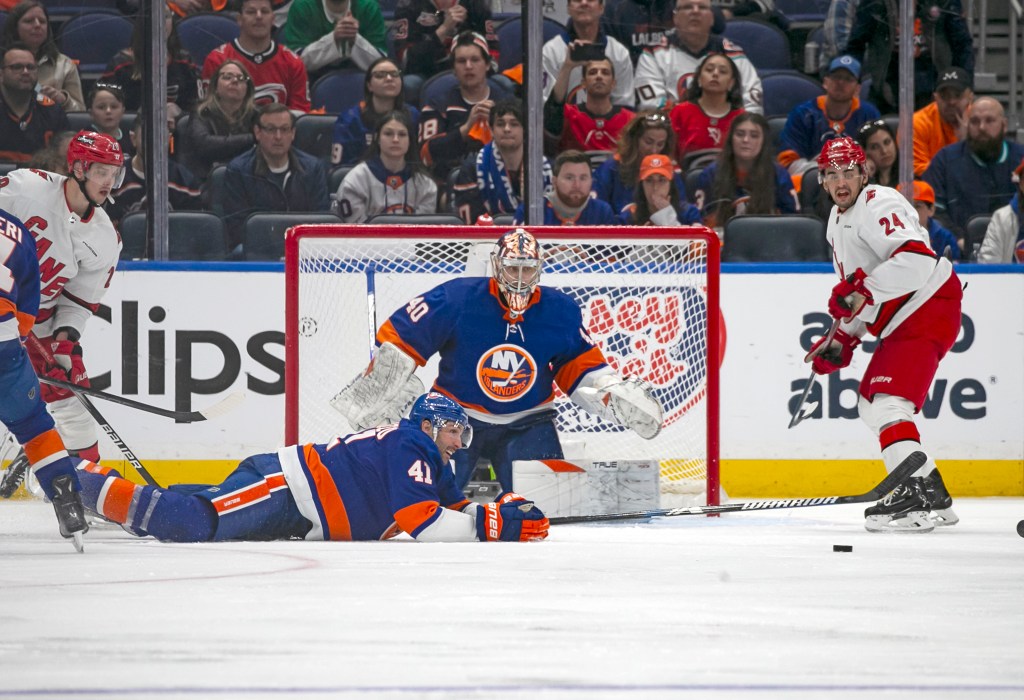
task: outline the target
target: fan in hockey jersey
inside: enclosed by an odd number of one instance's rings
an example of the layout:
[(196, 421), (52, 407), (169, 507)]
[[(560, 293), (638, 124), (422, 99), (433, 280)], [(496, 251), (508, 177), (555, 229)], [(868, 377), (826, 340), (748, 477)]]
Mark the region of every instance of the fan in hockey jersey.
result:
[(581, 87), (585, 90), (585, 102), (577, 103), (573, 100), (564, 102), (556, 97), (561, 91), (553, 90), (544, 105), (544, 126), (548, 133), (561, 136), (558, 146), (559, 152), (571, 149), (586, 151), (615, 151), (620, 133), (634, 115), (630, 109), (612, 103), (611, 99), (616, 83), (614, 64), (609, 58), (604, 58), (586, 62), (583, 67)]
[(688, 91), (686, 100), (674, 106), (668, 116), (677, 138), (676, 158), (683, 170), (689, 170), (698, 160), (705, 163), (722, 149), (733, 120), (743, 112), (741, 76), (735, 63), (725, 54), (707, 54), (698, 66), (696, 75)]
[(403, 110), (389, 112), (380, 118), (366, 159), (347, 174), (339, 187), (335, 204), (336, 213), (347, 223), (362, 223), (379, 214), (431, 214), (436, 212), (437, 186), (419, 163), (414, 130), (409, 114)]
[(489, 59), (497, 59), (499, 52), (498, 38), (496, 34), (489, 0), (399, 0), (395, 9), (395, 16), (391, 31), (394, 38), (394, 54), (401, 62), (407, 74), (428, 78), (451, 67), (454, 59), (453, 46), (458, 35), (467, 32), (475, 33), (484, 39), (484, 47)]
[(416, 398), (407, 419), (334, 439), (326, 443), (293, 445), (271, 453), (249, 456), (219, 485), (140, 486), (122, 478), (117, 472), (83, 460), (79, 465), (83, 501), (88, 509), (121, 525), (132, 534), (177, 542), (296, 539), (342, 541), (384, 540), (404, 532), (420, 541), (523, 541), (545, 539), (549, 521), (532, 503), (509, 491), (490, 504), (470, 503), (455, 486), (450, 459), (471, 444), (473, 433), (463, 408), (446, 396), (432, 392)]
[(21, 221), (7, 211), (0, 210), (0, 336), (0, 420), (24, 450), (9, 464), (0, 486), (3, 497), (10, 497), (20, 484), (29, 466), (55, 510), (62, 536), (75, 538), (77, 548), (81, 549), (81, 536), (88, 528), (79, 493), (79, 484), (74, 467), (41, 397), (39, 383), (22, 341), (31, 331), (39, 309), (40, 293), (40, 275), (35, 240)]
[[(828, 299), (828, 311), (840, 324), (833, 340), (826, 344), (823, 337), (813, 344), (806, 358), (818, 374), (827, 374), (848, 367), (863, 335), (869, 333), (879, 339), (859, 385), (859, 415), (879, 440), (883, 462), (890, 471), (914, 451), (923, 450), (914, 418), (922, 406), (940, 361), (952, 346), (960, 329), (962, 287), (950, 261), (935, 253), (911, 203), (893, 188), (869, 184), (865, 167), (866, 157), (860, 146), (848, 136), (826, 142), (817, 160), (822, 187), (834, 201), (825, 234), (833, 250), (833, 265), (840, 280)], [(931, 454), (923, 467), (879, 503), (864, 511), (868, 531), (930, 532), (938, 525), (954, 525), (959, 519)]]
[[(0, 206), (24, 222), (35, 237), (41, 278), (40, 308), (34, 333), (52, 353), (56, 362), (50, 362), (30, 347), (30, 355), (37, 373), (89, 387), (80, 339), (91, 316), (95, 313), (116, 269), (122, 241), (101, 206), (124, 176), (124, 157), (119, 144), (108, 135), (82, 130), (70, 142), (66, 156), (70, 174), (66, 177), (39, 170), (16, 170), (0, 179)], [(95, 422), (70, 391), (44, 386), (42, 392), (68, 450), (92, 461), (99, 460)]]
[(638, 107), (643, 110), (670, 107), (686, 99), (687, 86), (696, 73), (698, 64), (708, 53), (723, 53), (733, 60), (740, 72), (744, 107), (748, 111), (761, 113), (763, 98), (761, 81), (753, 65), (740, 46), (711, 32), (714, 21), (710, 0), (676, 0), (674, 15), (675, 31), (667, 33), (661, 45), (645, 51), (637, 63), (634, 80)]
[(439, 372), (432, 389), (457, 401), (467, 413), (474, 433), (473, 445), (455, 455), (457, 488), (464, 489), (479, 458), (489, 459), (503, 490), (512, 490), (512, 461), (519, 459), (557, 459), (563, 456), (555, 424), (555, 386), (590, 414), (629, 427), (648, 440), (660, 432), (664, 411), (648, 385), (636, 379), (623, 379), (614, 372), (584, 326), (580, 306), (562, 291), (539, 285), (543, 258), (537, 239), (524, 228), (516, 228), (500, 236), (491, 257), (492, 277), (462, 277), (440, 284), (396, 310), (377, 332), (378, 350), (370, 366), (331, 401), (357, 430), (387, 421), (402, 411), (419, 380), (412, 373), (436, 354), (440, 355)]

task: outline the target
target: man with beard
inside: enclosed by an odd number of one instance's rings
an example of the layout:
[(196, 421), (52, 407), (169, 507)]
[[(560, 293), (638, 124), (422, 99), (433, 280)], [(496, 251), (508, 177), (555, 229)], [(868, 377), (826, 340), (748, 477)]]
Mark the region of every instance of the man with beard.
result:
[(972, 251), (975, 244), (982, 242), (966, 239), (966, 224), (971, 217), (980, 214), (990, 214), (1010, 201), (1015, 191), (1011, 178), (1013, 170), (1024, 156), (1024, 145), (1008, 142), (1006, 138), (1007, 124), (1003, 106), (992, 97), (978, 97), (967, 111), (967, 140), (942, 148), (935, 156), (924, 174), (924, 178), (935, 190), (936, 216), (961, 240), (965, 241), (965, 251)]
[[(591, 167), (588, 156), (583, 151), (569, 150), (562, 153), (556, 158), (553, 168), (553, 190), (545, 195), (543, 225), (613, 225), (619, 222), (609, 205), (604, 201), (591, 197), (592, 179)], [(524, 206), (522, 202), (516, 209), (515, 220), (518, 224), (524, 222), (525, 216)]]
[[(612, 152), (616, 150), (619, 134), (634, 115), (631, 110), (613, 103), (611, 97), (615, 89), (616, 82), (614, 66), (610, 59), (604, 58), (584, 63), (582, 85), (586, 93), (585, 103), (563, 102), (555, 96), (565, 92), (559, 90), (557, 84), (544, 106), (545, 128), (551, 134), (561, 134), (557, 151), (575, 149), (585, 151), (601, 151)], [(568, 74), (562, 73), (558, 76), (560, 81)]]
[(23, 44), (15, 43), (3, 53), (0, 81), (0, 100), (8, 118), (0, 121), (0, 159), (22, 163), (29, 161), (33, 153), (47, 146), (56, 132), (71, 130), (63, 109), (48, 98), (37, 99), (35, 88), (37, 80), (38, 66), (32, 52)]

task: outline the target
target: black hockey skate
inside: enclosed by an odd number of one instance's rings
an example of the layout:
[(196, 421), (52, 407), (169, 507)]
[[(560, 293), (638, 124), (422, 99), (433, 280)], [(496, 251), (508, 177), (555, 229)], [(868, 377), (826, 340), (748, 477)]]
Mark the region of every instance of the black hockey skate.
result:
[(940, 473), (936, 467), (928, 476), (924, 477), (924, 490), (931, 507), (930, 519), (937, 526), (952, 526), (959, 522), (959, 518), (952, 509), (953, 500), (945, 486)]
[(66, 538), (72, 539), (76, 550), (80, 552), (84, 552), (83, 535), (89, 528), (86, 518), (86, 512), (79, 493), (74, 490), (72, 476), (68, 475), (63, 475), (54, 479), (51, 483), (54, 494), (51, 500), (57, 517), (61, 535)]
[(897, 487), (878, 503), (865, 510), (865, 528), (871, 532), (906, 532), (923, 533), (933, 531), (936, 525), (928, 517), (931, 507), (925, 492), (925, 478), (915, 477)]
[(29, 467), (29, 460), (22, 449), (12, 462), (11, 462), (0, 480), (0, 498), (6, 499), (10, 499), (17, 490), (24, 480)]

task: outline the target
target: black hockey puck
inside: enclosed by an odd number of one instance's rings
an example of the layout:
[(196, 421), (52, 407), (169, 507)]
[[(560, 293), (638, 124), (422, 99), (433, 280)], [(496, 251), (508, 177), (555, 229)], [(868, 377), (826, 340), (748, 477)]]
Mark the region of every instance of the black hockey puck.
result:
[(833, 552), (852, 552), (854, 548), (850, 545), (841, 545), (835, 544), (837, 545), (833, 545)]
[(1016, 526), (1016, 530), (1019, 536), (1024, 537), (1024, 520), (1022, 520), (1018, 522)]

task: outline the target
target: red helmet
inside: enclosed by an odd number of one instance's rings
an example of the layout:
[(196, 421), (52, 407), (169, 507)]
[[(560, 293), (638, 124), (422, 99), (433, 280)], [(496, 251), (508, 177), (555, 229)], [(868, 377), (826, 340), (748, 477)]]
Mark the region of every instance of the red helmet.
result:
[(823, 172), (826, 168), (831, 167), (840, 170), (845, 170), (855, 165), (863, 168), (866, 162), (866, 155), (862, 148), (852, 138), (845, 136), (830, 140), (824, 145), (817, 159), (819, 172)]
[(70, 170), (76, 162), (84, 162), (87, 166), (93, 163), (99, 163), (113, 165), (119, 167), (124, 167), (124, 155), (119, 143), (110, 136), (96, 132), (82, 130), (74, 136), (69, 144), (67, 152), (67, 162)]

